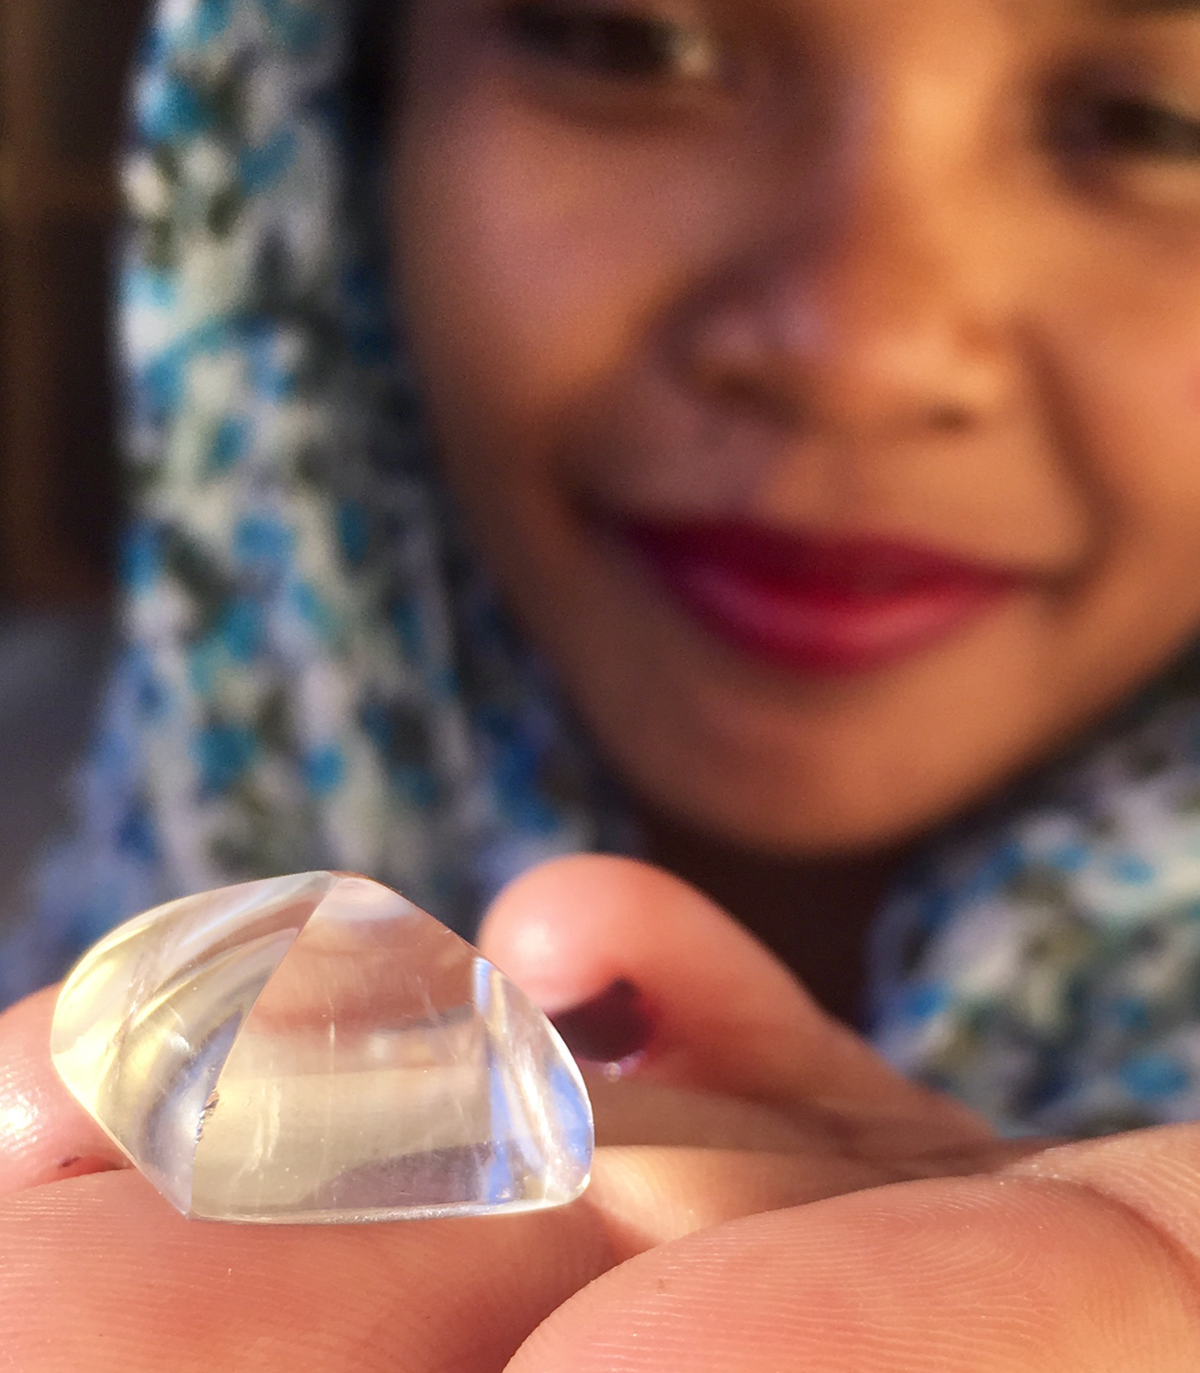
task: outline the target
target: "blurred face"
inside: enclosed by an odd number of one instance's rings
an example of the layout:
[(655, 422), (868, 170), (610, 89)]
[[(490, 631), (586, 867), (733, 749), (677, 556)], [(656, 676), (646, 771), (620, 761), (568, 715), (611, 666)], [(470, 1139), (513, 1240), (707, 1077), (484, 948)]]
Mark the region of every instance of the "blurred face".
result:
[(654, 807), (761, 850), (813, 854), (873, 847), (921, 832), (1068, 738), (1164, 664), (1200, 625), (1200, 6), (1123, 0), (417, 0), (394, 183), (400, 289), (450, 476), (504, 590), (618, 771)]

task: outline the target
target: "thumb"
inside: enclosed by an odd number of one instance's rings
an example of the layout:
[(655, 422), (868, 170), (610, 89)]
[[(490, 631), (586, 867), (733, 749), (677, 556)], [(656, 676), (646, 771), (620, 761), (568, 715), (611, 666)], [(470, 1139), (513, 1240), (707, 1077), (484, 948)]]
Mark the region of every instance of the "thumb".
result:
[(966, 1110), (899, 1076), (847, 1027), (823, 1012), (782, 964), (730, 916), (685, 882), (645, 864), (611, 857), (583, 856), (553, 861), (519, 878), (496, 899), (481, 930), (480, 947), (555, 1020), (571, 1048), (582, 1057), (607, 1062), (640, 1051), (639, 1078), (676, 1087), (696, 1088), (780, 1106), (830, 1111), (846, 1119), (868, 1118), (892, 1131), (910, 1119), (927, 1134), (932, 1125), (943, 1143), (987, 1138), (989, 1129)]
[(820, 1373), (915, 1373), (969, 1369), (973, 1373), (1189, 1373), (1200, 1366), (1200, 1224), (1196, 1126), (1186, 1126), (1047, 1151), (996, 1175), (902, 1183), (727, 1222), (655, 1248), (613, 1269), (557, 1309), (510, 1364), (508, 1372), (649, 1373), (684, 1367), (691, 1373), (768, 1373), (785, 1368)]

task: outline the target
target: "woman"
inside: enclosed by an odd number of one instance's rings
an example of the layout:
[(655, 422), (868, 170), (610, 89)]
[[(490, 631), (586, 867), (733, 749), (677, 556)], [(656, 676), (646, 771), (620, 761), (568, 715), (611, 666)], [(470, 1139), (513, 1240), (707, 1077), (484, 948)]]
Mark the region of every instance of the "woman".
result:
[[(98, 893), (87, 930), (183, 888), (318, 863), (370, 870), (455, 920), (540, 856), (582, 847), (634, 848), (708, 887), (847, 1019), (858, 1001), (868, 926), (903, 860), (916, 864), (879, 919), (873, 1021), (891, 1057), (1013, 1131), (1081, 1132), (1191, 1117), (1196, 986), (1193, 685), (1186, 652), (1200, 618), (1194, 323), (1200, 290), (1196, 19), (1100, 6), (1032, 14), (988, 1), (909, 0), (900, 23), (875, 0), (685, 10), (429, 1), (409, 15), (386, 194), (393, 279), (448, 498), (436, 487), (380, 330), (372, 232), (341, 212), (372, 207), (372, 143), (330, 109), (344, 58), (334, 6), (182, 4), (165, 9), (138, 94), (143, 142), (129, 173), (140, 225), (128, 287), (143, 517), (131, 549), (133, 651), (113, 692), (115, 733), (89, 778), (92, 868), (70, 855), (53, 872), (60, 910)], [(610, 1135), (643, 1151), (601, 1167), (588, 1209), (552, 1220), (537, 1237), (488, 1231), (443, 1327), (411, 1335), (412, 1367), (493, 1367), (589, 1277), (609, 1275), (550, 1320), (515, 1367), (670, 1366), (672, 1332), (701, 1322), (682, 1367), (998, 1367), (1195, 1362), (1188, 1264), (1163, 1257), (1163, 1234), (1191, 1253), (1191, 1208), (1169, 1205), (1191, 1132), (1033, 1156), (1000, 1175), (866, 1192), (801, 1211), (779, 1209), (897, 1178), (990, 1171), (1013, 1157), (960, 1109), (894, 1077), (696, 894), (646, 869), (588, 859), (534, 872), (494, 906), (482, 942), (551, 1011), (634, 982), (657, 1024), (618, 991), (565, 1021), (612, 1059), (614, 1005), (646, 1063), (613, 1097)], [(251, 1274), (230, 1334), (189, 1333), (217, 1363), (280, 1322), (261, 1285), (284, 1262), (299, 1311), (340, 1244), (361, 1299), (313, 1317), (335, 1360), (394, 1357), (366, 1247), (409, 1284), (415, 1262), (445, 1291), (435, 1235), (421, 1239), (185, 1237), (178, 1261), (196, 1314), (197, 1271), (235, 1253)], [(30, 1109), (13, 1130), (8, 1187), (88, 1172), (112, 1154), (56, 1098), (39, 1054), (45, 999), (14, 1011), (8, 1029)], [(113, 1273), (128, 1281), (149, 1224), (119, 1185), (88, 1177), (68, 1194), (104, 1211)], [(469, 564), (473, 545), (556, 684), (517, 647)], [(132, 1367), (163, 1354), (161, 1294), (119, 1355)], [(1102, 1336), (1086, 1329), (1099, 1255), (1113, 1276)], [(79, 1262), (65, 1288), (95, 1295), (95, 1273)], [(704, 1335), (714, 1310), (735, 1338)], [(687, 1317), (669, 1313), (677, 1273)]]

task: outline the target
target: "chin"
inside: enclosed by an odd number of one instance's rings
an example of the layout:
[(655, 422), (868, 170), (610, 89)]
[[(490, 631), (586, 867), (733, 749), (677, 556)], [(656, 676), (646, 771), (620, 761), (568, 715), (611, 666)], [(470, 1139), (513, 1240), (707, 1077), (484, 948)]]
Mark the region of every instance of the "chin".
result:
[(794, 766), (780, 766), (780, 754), (760, 766), (723, 767), (692, 749), (690, 765), (667, 760), (651, 749), (622, 749), (611, 761), (627, 788), (653, 813), (728, 845), (774, 857), (815, 858), (877, 853), (920, 840), (968, 803), (968, 797), (956, 795), (951, 800), (911, 787), (901, 799), (896, 789), (868, 782), (856, 768), (816, 775), (798, 759)]
[(654, 811), (723, 841), (774, 856), (817, 857), (875, 853), (915, 844), (996, 795), (1043, 756), (1045, 734), (1024, 717), (991, 712), (988, 729), (970, 728), (972, 721), (960, 716), (957, 729), (945, 710), (920, 710), (906, 697), (907, 711), (872, 709), (863, 701), (846, 710), (791, 709), (777, 699), (771, 706), (743, 701), (740, 711), (727, 696), (720, 712), (702, 709), (685, 694), (646, 691), (636, 720), (627, 712), (615, 717), (593, 698), (592, 730), (611, 764), (633, 793)]

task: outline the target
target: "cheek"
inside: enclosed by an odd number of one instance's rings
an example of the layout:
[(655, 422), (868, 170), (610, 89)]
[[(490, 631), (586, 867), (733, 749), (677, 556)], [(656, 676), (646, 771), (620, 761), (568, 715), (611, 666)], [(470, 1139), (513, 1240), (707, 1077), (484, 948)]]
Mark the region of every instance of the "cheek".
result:
[(1081, 582), (1073, 631), (1079, 651), (1077, 662), (1094, 681), (1117, 684), (1131, 673), (1150, 676), (1192, 636), (1200, 625), (1200, 340), (1200, 292), (1196, 290), (1196, 312), (1163, 312), (1122, 336), (1111, 320), (1090, 330), (1090, 345), (1060, 351), (1075, 360), (1067, 410), (1071, 430), (1063, 448), (1092, 490), (1099, 526), (1093, 557)]
[(1137, 354), (1113, 371), (1107, 386), (1101, 369), (1089, 415), (1086, 443), (1091, 455), (1092, 474), (1116, 544), (1133, 541), (1158, 544), (1161, 554), (1200, 552), (1200, 368), (1183, 351)]
[(515, 465), (543, 467), (560, 459), (591, 416), (608, 414), (611, 397), (624, 392), (630, 374), (645, 366), (673, 303), (704, 264), (719, 256), (760, 197), (748, 187), (762, 171), (751, 159), (714, 156), (704, 139), (593, 138), (487, 99), (486, 92), (412, 130), (392, 186), (394, 222), (404, 224), (398, 278), (413, 341), (449, 457), (460, 466), (481, 450), (489, 455), (486, 475), (499, 482)]
[(625, 343), (632, 300), (645, 291), (648, 271), (632, 250), (623, 254), (620, 230), (596, 203), (600, 187), (539, 175), (539, 158), (514, 137), (470, 135), (440, 139), (397, 184), (396, 211), (406, 224), (400, 275), (406, 312), (430, 393), (452, 431), (467, 423), (486, 430), (486, 442), (526, 449), (531, 437), (571, 409), (617, 363)]
[(1197, 362), (1193, 369), (1187, 376), (1184, 387), (1184, 397), (1185, 405), (1195, 416), (1200, 422), (1200, 362)]
[(1186, 221), (1154, 215), (1151, 206), (1125, 202), (1103, 217), (1074, 208), (1069, 218), (1052, 221), (1051, 249), (1039, 262), (1039, 275), (1033, 286), (1042, 404), (1056, 430), (1054, 439), (1064, 465), (1070, 464), (1090, 492), (1102, 532), (1096, 560), (1136, 546), (1148, 552), (1157, 541), (1160, 556), (1176, 560), (1200, 549), (1200, 215)]

